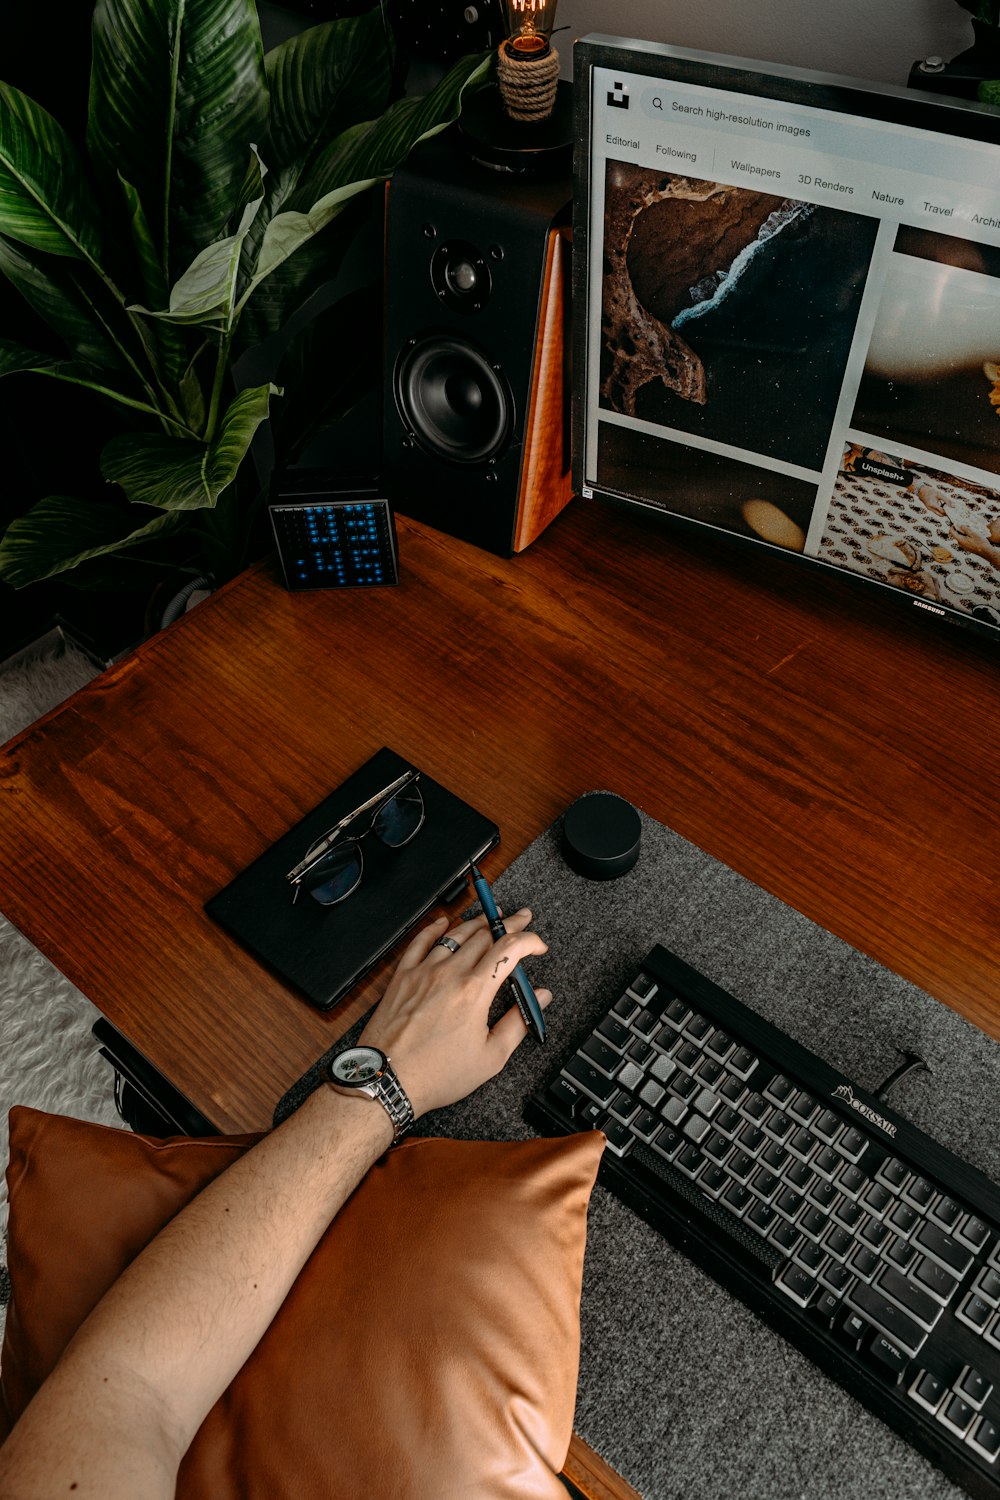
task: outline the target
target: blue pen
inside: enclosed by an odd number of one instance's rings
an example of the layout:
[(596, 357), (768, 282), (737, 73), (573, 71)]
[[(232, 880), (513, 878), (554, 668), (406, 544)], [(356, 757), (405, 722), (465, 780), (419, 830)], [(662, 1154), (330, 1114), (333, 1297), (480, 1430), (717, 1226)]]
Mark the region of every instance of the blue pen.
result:
[[(542, 1011), (532, 986), (520, 962), (515, 967), (508, 982), (525, 1025), (541, 1043), (545, 1040), (545, 1026)], [(507, 933), (499, 912), (489, 884), (476, 865), (470, 863), (471, 878), (494, 940), (498, 940)]]

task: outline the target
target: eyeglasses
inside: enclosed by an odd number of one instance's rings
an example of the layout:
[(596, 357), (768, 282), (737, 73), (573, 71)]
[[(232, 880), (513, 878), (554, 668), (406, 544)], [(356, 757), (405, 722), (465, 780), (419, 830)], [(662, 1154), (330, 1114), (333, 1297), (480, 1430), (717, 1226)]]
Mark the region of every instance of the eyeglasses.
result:
[[(418, 782), (420, 772), (409, 770), (342, 819), (311, 845), (304, 857), (285, 877), (294, 885), (293, 903), (304, 887), (320, 905), (329, 906), (345, 900), (361, 884), (364, 868), (362, 840), (372, 833), (391, 850), (403, 847), (419, 832), (425, 820), (425, 806)], [(345, 831), (357, 818), (370, 810), (372, 814), (369, 826), (363, 833), (343, 838)]]

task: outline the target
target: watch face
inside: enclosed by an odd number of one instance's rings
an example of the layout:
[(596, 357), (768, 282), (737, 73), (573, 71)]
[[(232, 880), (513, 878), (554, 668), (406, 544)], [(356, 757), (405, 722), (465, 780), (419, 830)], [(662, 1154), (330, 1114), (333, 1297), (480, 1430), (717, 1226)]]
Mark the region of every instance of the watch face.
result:
[(383, 1053), (374, 1048), (362, 1046), (346, 1050), (333, 1060), (330, 1071), (332, 1076), (337, 1082), (349, 1085), (362, 1085), (376, 1078), (382, 1070), (384, 1065)]

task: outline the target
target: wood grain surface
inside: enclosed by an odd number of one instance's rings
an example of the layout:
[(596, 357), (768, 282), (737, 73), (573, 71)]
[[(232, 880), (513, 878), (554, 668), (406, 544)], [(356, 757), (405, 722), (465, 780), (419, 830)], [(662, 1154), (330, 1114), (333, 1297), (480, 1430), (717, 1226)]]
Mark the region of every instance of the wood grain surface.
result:
[[(205, 902), (382, 744), (391, 745), (499, 823), (503, 842), (485, 864), (494, 877), (582, 791), (610, 788), (1000, 1038), (1000, 808), (993, 777), (1000, 722), (997, 646), (819, 572), (758, 551), (737, 551), (708, 534), (677, 533), (654, 518), (575, 501), (528, 551), (507, 562), (400, 518), (401, 585), (395, 589), (288, 595), (263, 563), (147, 643), (0, 751), (0, 908), (220, 1130), (266, 1128), (278, 1097), (382, 991), (386, 965), (337, 1011), (320, 1016), (205, 917)], [(627, 1500), (636, 1493), (575, 1436), (565, 1471), (592, 1500)]]
[(608, 787), (999, 1037), (1000, 811), (993, 775), (1000, 716), (995, 645), (763, 551), (731, 551), (712, 536), (663, 528), (656, 517), (575, 501), (526, 553), (504, 561), (400, 517), (401, 585), (383, 590), (287, 594), (268, 563), (251, 570), (0, 750), (0, 909), (223, 1131), (266, 1127), (278, 1097), (381, 991), (384, 968), (338, 1011), (321, 1016), (262, 968), (203, 913), (202, 904), (384, 743), (392, 746), (499, 823), (503, 842), (485, 864), (494, 877), (582, 791)]

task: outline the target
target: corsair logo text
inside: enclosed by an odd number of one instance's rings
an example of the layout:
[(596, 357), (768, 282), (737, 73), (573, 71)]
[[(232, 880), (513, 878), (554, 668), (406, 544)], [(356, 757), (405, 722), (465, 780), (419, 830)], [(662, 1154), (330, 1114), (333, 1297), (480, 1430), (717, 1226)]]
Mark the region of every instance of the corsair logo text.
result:
[(850, 1084), (842, 1083), (833, 1092), (832, 1097), (849, 1103), (851, 1107), (885, 1132), (891, 1137), (895, 1138), (897, 1131), (896, 1125), (890, 1122), (865, 1103), (855, 1097)]

